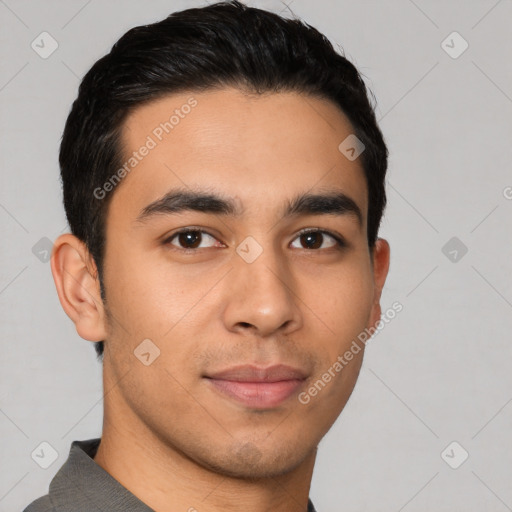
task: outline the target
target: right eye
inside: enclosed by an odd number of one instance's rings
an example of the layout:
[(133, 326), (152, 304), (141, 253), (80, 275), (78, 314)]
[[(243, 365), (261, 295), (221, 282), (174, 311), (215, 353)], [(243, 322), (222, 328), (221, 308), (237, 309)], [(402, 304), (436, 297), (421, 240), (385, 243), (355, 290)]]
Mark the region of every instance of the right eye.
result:
[[(206, 237), (214, 241), (217, 241), (212, 235), (200, 229), (192, 229), (188, 228), (179, 231), (170, 236), (164, 241), (164, 245), (171, 245), (179, 250), (185, 250), (194, 251), (195, 249), (202, 248), (201, 244)], [(179, 245), (177, 245), (171, 242), (176, 238)], [(205, 247), (214, 247), (215, 245), (208, 245)]]

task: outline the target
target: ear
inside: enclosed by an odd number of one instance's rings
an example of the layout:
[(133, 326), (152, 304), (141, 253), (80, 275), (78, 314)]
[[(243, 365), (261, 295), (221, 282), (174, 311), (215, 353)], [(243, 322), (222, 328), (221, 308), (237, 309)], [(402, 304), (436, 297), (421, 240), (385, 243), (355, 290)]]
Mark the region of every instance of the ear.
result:
[(372, 263), (374, 287), (374, 295), (373, 304), (370, 317), (370, 324), (366, 327), (375, 327), (376, 323), (380, 320), (382, 311), (381, 310), (380, 301), (385, 281), (388, 273), (390, 261), (390, 247), (388, 242), (384, 239), (378, 237), (372, 252)]
[(67, 233), (58, 237), (54, 244), (51, 259), (51, 269), (61, 305), (68, 316), (74, 322), (78, 335), (87, 341), (102, 341), (106, 339), (107, 333), (103, 303), (101, 297), (97, 268), (92, 257), (84, 243), (72, 234)]

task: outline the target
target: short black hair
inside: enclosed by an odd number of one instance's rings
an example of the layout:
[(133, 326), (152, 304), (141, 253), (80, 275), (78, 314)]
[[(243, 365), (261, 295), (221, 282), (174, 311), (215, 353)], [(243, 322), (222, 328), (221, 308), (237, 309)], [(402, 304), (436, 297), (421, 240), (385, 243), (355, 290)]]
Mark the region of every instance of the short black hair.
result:
[[(286, 91), (298, 92), (329, 100), (339, 107), (351, 122), (355, 135), (366, 147), (360, 156), (368, 189), (368, 245), (373, 250), (386, 203), (385, 180), (388, 152), (368, 94), (375, 100), (355, 66), (334, 48), (327, 38), (316, 29), (297, 18), (286, 18), (268, 11), (247, 6), (236, 0), (231, 0), (173, 13), (159, 22), (132, 28), (115, 43), (109, 53), (98, 60), (84, 76), (66, 122), (62, 138), (59, 157), (65, 209), (71, 232), (86, 245), (97, 267), (102, 299), (106, 301), (102, 275), (104, 254), (106, 217), (113, 192), (100, 200), (93, 190), (103, 186), (122, 164), (121, 132), (127, 115), (141, 105), (169, 94), (190, 91), (203, 91), (232, 86), (253, 94)], [(98, 360), (103, 357), (104, 341), (95, 343)]]

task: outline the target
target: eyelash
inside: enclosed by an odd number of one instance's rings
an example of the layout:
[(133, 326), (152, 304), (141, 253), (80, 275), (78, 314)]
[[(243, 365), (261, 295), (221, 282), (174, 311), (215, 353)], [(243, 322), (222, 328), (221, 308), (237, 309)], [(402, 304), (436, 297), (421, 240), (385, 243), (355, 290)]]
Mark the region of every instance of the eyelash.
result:
[[(298, 232), (294, 240), (303, 235), (311, 233), (318, 233), (325, 234), (333, 238), (336, 242), (336, 246), (327, 248), (323, 251), (335, 248), (339, 250), (347, 247), (347, 244), (341, 235), (330, 231), (317, 228), (305, 228)], [(195, 233), (199, 233), (208, 235), (215, 239), (215, 236), (200, 228), (189, 227), (181, 230), (174, 233), (163, 241), (163, 245), (168, 245), (173, 247), (172, 250), (176, 250), (188, 253), (196, 252), (200, 249), (194, 248), (180, 248), (171, 245), (171, 241), (180, 234)], [(307, 251), (321, 251), (322, 249), (303, 249)]]

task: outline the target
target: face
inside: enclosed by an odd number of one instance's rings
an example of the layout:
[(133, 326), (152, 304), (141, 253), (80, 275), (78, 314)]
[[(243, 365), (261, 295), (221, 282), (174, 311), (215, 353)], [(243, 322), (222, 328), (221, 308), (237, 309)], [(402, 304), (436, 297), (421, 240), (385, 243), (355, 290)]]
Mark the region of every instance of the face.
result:
[[(344, 115), (331, 102), (293, 93), (275, 93), (258, 97), (245, 95), (234, 88), (215, 91), (167, 96), (135, 110), (125, 122), (123, 136), (125, 161), (138, 152), (137, 160), (114, 190), (107, 217), (104, 274), (109, 323), (104, 358), (105, 378), (117, 391), (106, 395), (106, 417), (121, 429), (127, 421), (136, 433), (157, 439), (171, 451), (179, 451), (200, 465), (227, 475), (251, 477), (282, 475), (296, 467), (310, 455), (341, 412), (355, 385), (365, 350), (360, 350), (340, 372), (332, 368), (363, 330), (376, 322), (380, 316), (379, 297), (385, 275), (376, 276), (367, 242), (367, 189), (360, 161), (347, 159), (337, 147), (353, 130)], [(178, 108), (171, 128), (164, 124)], [(321, 197), (293, 201), (304, 194)], [(209, 195), (199, 202), (198, 194)]]

